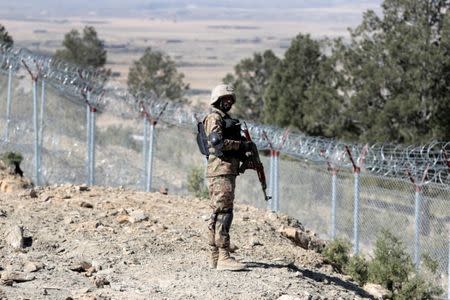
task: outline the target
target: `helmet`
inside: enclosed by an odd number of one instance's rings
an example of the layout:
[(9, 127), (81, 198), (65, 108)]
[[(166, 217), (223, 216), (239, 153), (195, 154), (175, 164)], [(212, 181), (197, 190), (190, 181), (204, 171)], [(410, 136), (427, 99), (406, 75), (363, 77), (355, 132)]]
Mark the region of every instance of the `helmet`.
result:
[(235, 100), (235, 96), (234, 89), (231, 85), (221, 84), (222, 85), (218, 85), (212, 90), (210, 104), (212, 105), (216, 103), (221, 97), (226, 96), (232, 96)]

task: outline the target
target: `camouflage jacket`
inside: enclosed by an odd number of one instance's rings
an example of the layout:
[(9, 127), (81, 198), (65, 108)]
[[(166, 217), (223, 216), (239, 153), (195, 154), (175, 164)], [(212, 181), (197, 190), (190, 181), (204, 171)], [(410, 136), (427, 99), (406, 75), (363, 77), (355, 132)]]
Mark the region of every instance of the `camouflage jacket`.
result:
[[(237, 120), (233, 119), (227, 114), (218, 109), (213, 108), (212, 112), (206, 116), (203, 122), (205, 127), (205, 132), (208, 137), (213, 132), (215, 132), (223, 138), (223, 145), (221, 150), (223, 154), (222, 156), (216, 156), (214, 147), (208, 142), (210, 155), (208, 160), (207, 173), (207, 177), (213, 177), (223, 175), (238, 175), (239, 163), (240, 163), (239, 156), (239, 148), (240, 144), (243, 139), (239, 132), (234, 134), (232, 137), (228, 134), (226, 124), (233, 120), (235, 124)], [(239, 129), (236, 127), (240, 132), (240, 126), (238, 123)]]

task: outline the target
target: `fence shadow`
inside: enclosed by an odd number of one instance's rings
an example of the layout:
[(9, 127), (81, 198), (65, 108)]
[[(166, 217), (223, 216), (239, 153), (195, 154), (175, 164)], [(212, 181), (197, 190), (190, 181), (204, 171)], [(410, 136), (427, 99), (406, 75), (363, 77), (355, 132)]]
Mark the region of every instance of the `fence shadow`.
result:
[(248, 269), (256, 268), (260, 268), (269, 269), (273, 268), (277, 269), (281, 269), (285, 268), (292, 272), (297, 272), (301, 273), (305, 277), (311, 279), (317, 282), (322, 282), (326, 280), (330, 283), (332, 283), (345, 289), (355, 292), (358, 296), (363, 297), (370, 299), (376, 299), (356, 284), (351, 282), (345, 281), (337, 277), (306, 269), (302, 269), (291, 263), (287, 264), (268, 263), (251, 261), (246, 263)]

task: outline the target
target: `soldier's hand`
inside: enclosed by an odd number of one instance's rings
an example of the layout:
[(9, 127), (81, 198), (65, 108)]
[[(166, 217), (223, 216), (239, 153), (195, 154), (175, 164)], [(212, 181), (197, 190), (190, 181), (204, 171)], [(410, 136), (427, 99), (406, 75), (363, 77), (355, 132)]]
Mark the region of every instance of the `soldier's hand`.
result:
[(256, 170), (256, 166), (253, 161), (249, 161), (248, 166), (247, 164), (247, 169), (251, 169)]
[(252, 150), (253, 146), (253, 142), (247, 141), (241, 141), (239, 146), (239, 150), (245, 153), (253, 151)]

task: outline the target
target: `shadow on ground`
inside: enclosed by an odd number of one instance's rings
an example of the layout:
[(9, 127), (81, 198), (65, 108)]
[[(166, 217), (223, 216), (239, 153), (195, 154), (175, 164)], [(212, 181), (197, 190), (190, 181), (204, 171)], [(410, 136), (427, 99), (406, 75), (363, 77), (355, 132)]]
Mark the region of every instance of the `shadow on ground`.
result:
[(291, 263), (289, 264), (263, 263), (264, 262), (246, 262), (246, 264), (249, 269), (256, 268), (265, 268), (263, 269), (279, 268), (277, 269), (285, 268), (292, 272), (300, 272), (303, 276), (318, 282), (322, 282), (326, 280), (329, 282), (348, 290), (355, 292), (358, 296), (367, 298), (372, 299), (376, 299), (371, 295), (369, 294), (356, 284), (351, 282), (345, 281), (337, 277), (332, 276), (314, 271), (300, 268)]

